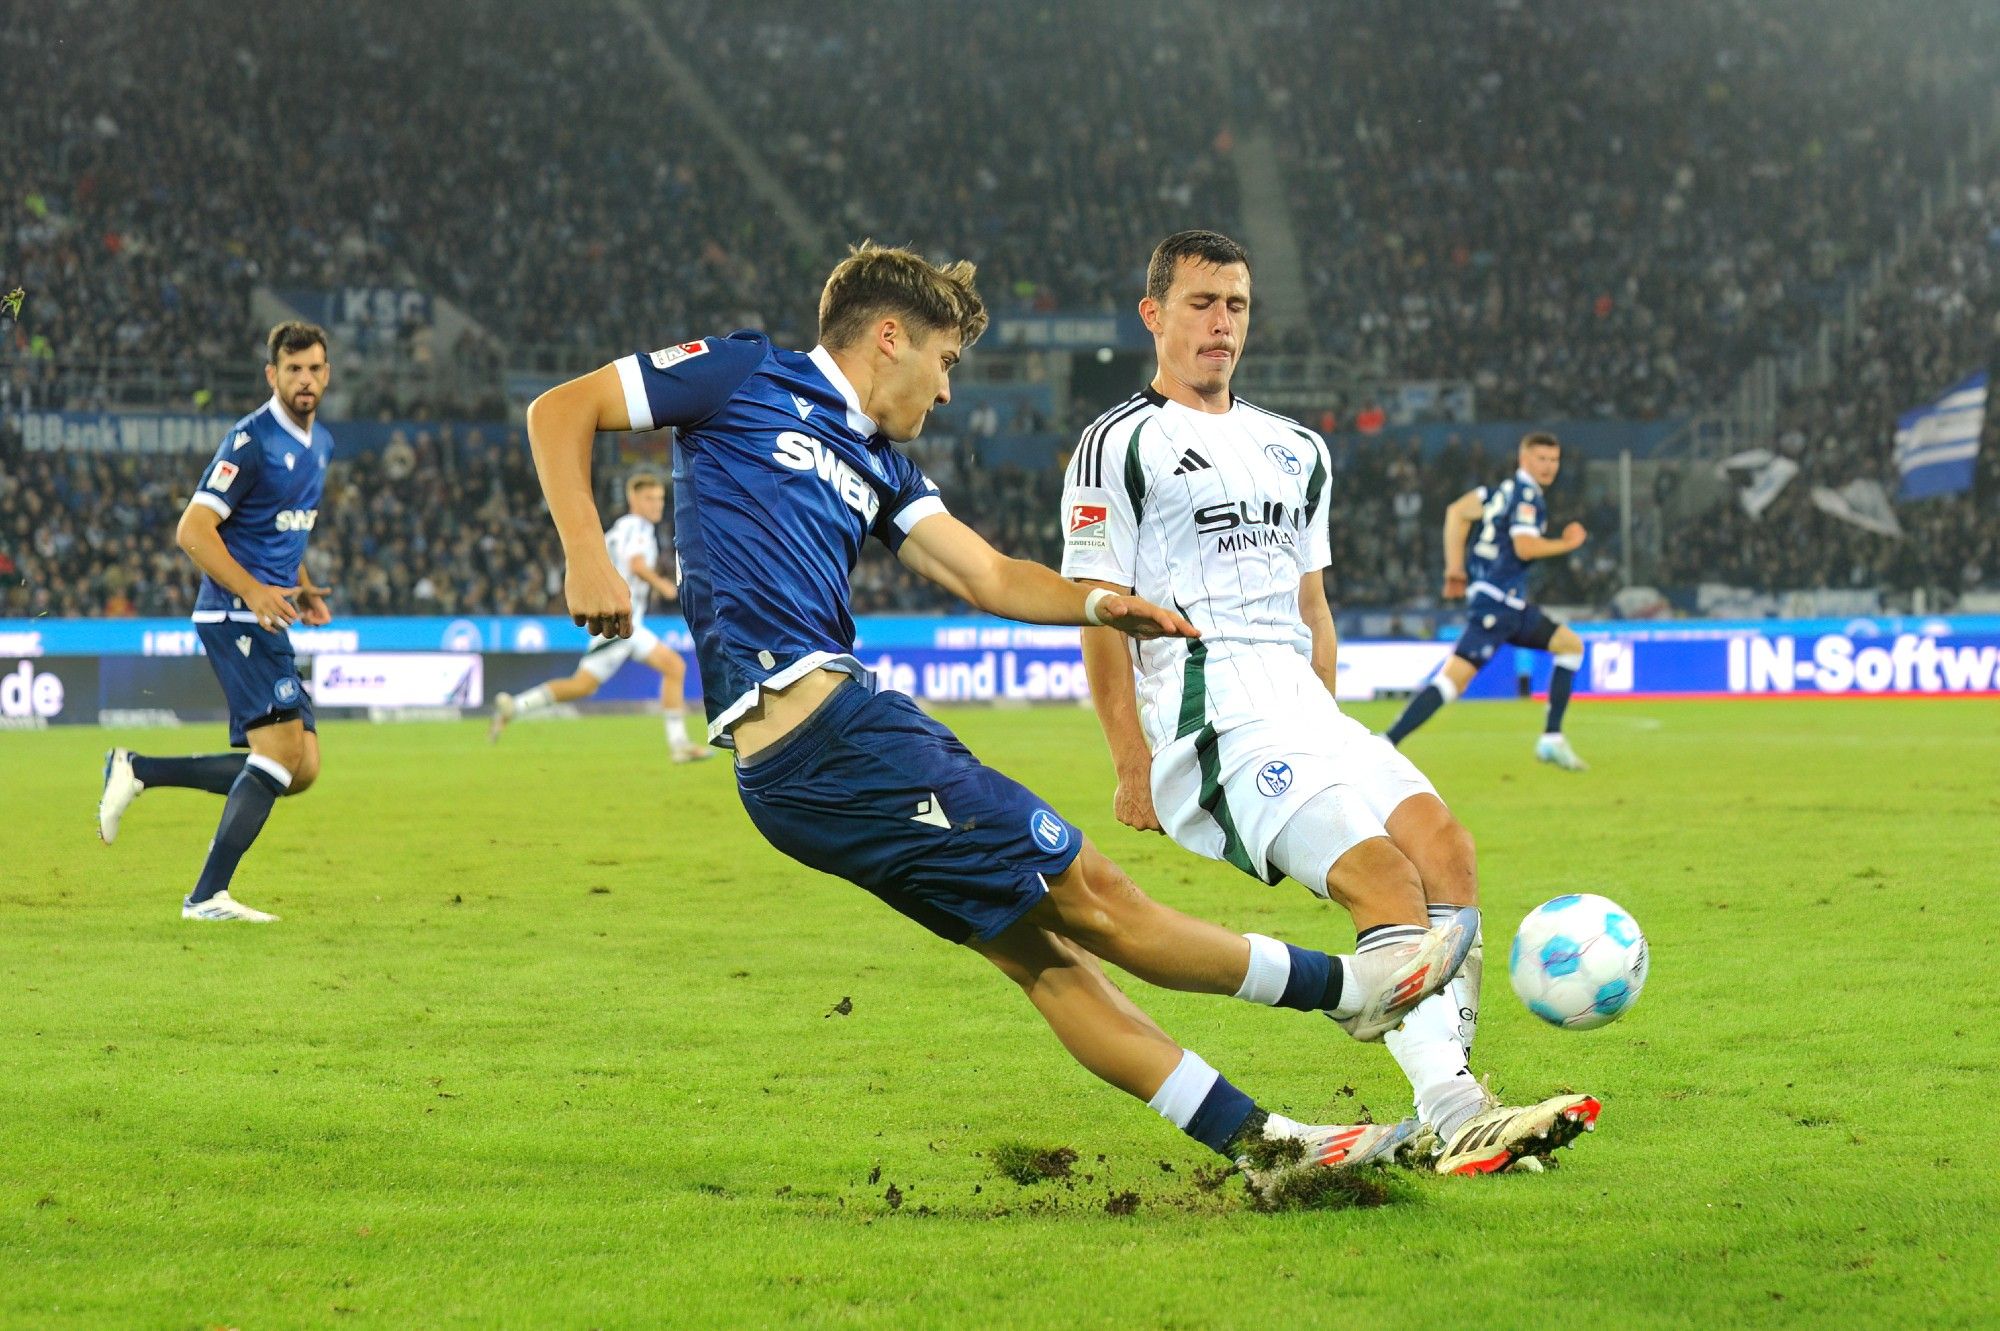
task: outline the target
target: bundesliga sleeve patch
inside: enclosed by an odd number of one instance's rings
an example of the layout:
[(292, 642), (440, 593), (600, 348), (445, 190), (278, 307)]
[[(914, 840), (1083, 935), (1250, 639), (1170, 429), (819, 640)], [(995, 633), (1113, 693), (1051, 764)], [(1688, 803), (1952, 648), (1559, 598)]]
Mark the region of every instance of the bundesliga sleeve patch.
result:
[(1535, 506), (1532, 502), (1522, 502), (1517, 508), (1517, 522), (1533, 524), (1537, 517)]
[(656, 370), (664, 371), (685, 360), (707, 353), (710, 349), (706, 340), (698, 340), (654, 351), (649, 354), (649, 360)]
[(224, 493), (229, 490), (239, 471), (236, 465), (227, 461), (220, 461), (215, 466), (206, 487), (219, 493)]
[(1074, 504), (1069, 508), (1067, 526), (1067, 542), (1073, 547), (1108, 548), (1107, 526), (1108, 510), (1106, 505)]

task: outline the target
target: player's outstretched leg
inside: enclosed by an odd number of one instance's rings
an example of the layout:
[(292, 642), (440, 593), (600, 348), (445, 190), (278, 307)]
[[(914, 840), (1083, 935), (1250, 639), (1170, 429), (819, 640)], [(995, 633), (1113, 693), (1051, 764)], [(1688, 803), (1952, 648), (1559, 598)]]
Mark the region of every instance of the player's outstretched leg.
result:
[(1412, 926), (1413, 938), (1398, 938), (1372, 955), (1331, 955), (1255, 934), (1242, 935), (1181, 913), (1147, 896), (1088, 841), (1068, 869), (1048, 882), (1048, 895), (1023, 917), (1150, 983), (1177, 990), (1231, 995), (1255, 1003), (1326, 1013), (1361, 1041), (1379, 1040), (1426, 998), (1442, 989), (1461, 965), (1479, 926), (1477, 910), (1462, 911), (1445, 927), (1426, 930)]
[(580, 669), (570, 677), (547, 681), (519, 695), (502, 692), (495, 695), (494, 706), (489, 728), (489, 742), (496, 742), (507, 725), (523, 716), (546, 709), (556, 704), (581, 700), (593, 696), (602, 682), (589, 672)]
[(177, 787), (203, 790), (226, 795), (244, 764), (246, 754), (226, 753), (168, 758), (152, 758), (117, 747), (107, 754), (99, 810), (99, 836), (106, 845), (115, 841), (124, 814), (139, 795), (148, 788)]
[(1479, 667), (1459, 656), (1453, 654), (1429, 682), (1411, 698), (1404, 711), (1385, 734), (1391, 744), (1398, 745), (1445, 706), (1460, 697)]
[(1538, 760), (1568, 771), (1586, 771), (1589, 767), (1574, 751), (1563, 731), (1563, 724), (1575, 677), (1583, 662), (1584, 644), (1572, 628), (1564, 626), (1557, 630), (1549, 645), (1553, 664), (1544, 732), (1538, 739), (1535, 752)]
[(248, 733), (252, 750), (230, 788), (217, 831), (194, 890), (183, 900), (182, 919), (211, 921), (272, 922), (279, 918), (235, 901), (229, 889), (237, 866), (262, 829), (277, 798), (303, 793), (315, 781), (318, 769), (318, 739), (298, 719), (255, 728)]
[[(1093, 1074), (1139, 1099), (1191, 1137), (1237, 1163), (1254, 1193), (1264, 1196), (1286, 1179), (1319, 1169), (1347, 1169), (1389, 1161), (1413, 1132), (1407, 1125), (1306, 1125), (1264, 1110), (1196, 1054), (1179, 1046), (1105, 975), (1097, 960), (1078, 944), (1024, 920), (990, 940), (968, 943), (1019, 985), (1072, 1055)], [(1270, 1149), (1281, 1143), (1297, 1143), (1287, 1149)]]
[(691, 740), (686, 730), (685, 678), (686, 670), (684, 658), (663, 643), (656, 646), (648, 658), (648, 664), (661, 674), (662, 681), (660, 697), (666, 737), (673, 762), (682, 763), (704, 760), (713, 756), (714, 750)]

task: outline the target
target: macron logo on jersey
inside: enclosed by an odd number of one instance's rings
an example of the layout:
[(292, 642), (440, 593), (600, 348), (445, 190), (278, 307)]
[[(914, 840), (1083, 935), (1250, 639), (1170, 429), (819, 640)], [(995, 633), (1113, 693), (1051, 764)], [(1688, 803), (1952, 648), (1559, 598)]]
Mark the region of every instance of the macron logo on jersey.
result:
[(793, 393), (789, 395), (801, 420), (807, 419), (812, 411), (812, 403), (799, 394)]
[(797, 431), (784, 431), (776, 437), (776, 450), (770, 457), (785, 467), (800, 472), (812, 472), (832, 487), (844, 503), (872, 525), (879, 511), (880, 497), (864, 478), (833, 449), (818, 439)]
[(1067, 537), (1070, 545), (1103, 548), (1108, 546), (1107, 533), (1108, 509), (1106, 505), (1073, 504), (1069, 510), (1067, 528)]
[(657, 370), (664, 371), (687, 359), (707, 353), (710, 349), (705, 339), (672, 346), (649, 353), (649, 360)]

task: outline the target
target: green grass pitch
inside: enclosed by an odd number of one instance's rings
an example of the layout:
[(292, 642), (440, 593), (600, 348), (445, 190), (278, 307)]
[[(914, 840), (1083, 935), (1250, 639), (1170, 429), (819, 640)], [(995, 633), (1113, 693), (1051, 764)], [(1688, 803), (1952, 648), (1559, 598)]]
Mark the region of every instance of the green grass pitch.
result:
[[(725, 763), (673, 769), (650, 717), (521, 725), (490, 749), (481, 726), (327, 726), (320, 787), (277, 811), (237, 880), (242, 898), (285, 917), (272, 928), (181, 923), (176, 914), (219, 812), (215, 796), (149, 792), (109, 850), (92, 833), (100, 754), (111, 741), (164, 753), (217, 747), (221, 731), (0, 733), (0, 1323), (10, 1327), (856, 1325), (1063, 1327), (1990, 1325), (2000, 1301), (1995, 865), (2000, 843), (2000, 727), (1992, 701), (1577, 705), (1572, 734), (1595, 770), (1571, 777), (1531, 761), (1538, 712), (1526, 703), (1453, 707), (1409, 747), (1480, 841), (1491, 955), (1477, 1064), (1515, 1099), (1573, 1086), (1602, 1095), (1604, 1121), (1544, 1177), (1410, 1180), (1380, 1209), (1255, 1214), (1235, 1183), (1204, 1189), (1205, 1151), (1075, 1067), (998, 974), (847, 886), (796, 868), (761, 843), (740, 810)], [(1352, 938), (1343, 916), (1290, 884), (1271, 889), (1112, 823), (1108, 761), (1087, 710), (951, 712), (976, 752), (1040, 790), (1160, 898), (1231, 925), (1339, 949)], [(1165, 1026), (1270, 1107), (1318, 1120), (1401, 1114), (1407, 1093), (1390, 1058), (1313, 1017), (1129, 986)], [(1608, 894), (1637, 914), (1654, 949), (1650, 987), (1626, 1019), (1591, 1034), (1542, 1027), (1511, 996), (1504, 959), (1513, 923), (1543, 898), (1579, 887)], [(1022, 1147), (1076, 1152), (1068, 1180), (1016, 1183)]]

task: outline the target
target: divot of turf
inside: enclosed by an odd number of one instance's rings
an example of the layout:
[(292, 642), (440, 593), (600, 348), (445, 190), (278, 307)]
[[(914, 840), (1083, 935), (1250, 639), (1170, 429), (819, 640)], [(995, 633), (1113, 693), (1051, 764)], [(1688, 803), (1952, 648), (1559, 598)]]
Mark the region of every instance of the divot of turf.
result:
[(1037, 1147), (1021, 1142), (1002, 1142), (990, 1152), (990, 1158), (997, 1172), (1023, 1186), (1032, 1186), (1043, 1182), (1070, 1179), (1079, 1154), (1070, 1147)]
[(1414, 1194), (1409, 1185), (1378, 1168), (1301, 1170), (1284, 1176), (1261, 1193), (1252, 1195), (1252, 1209), (1267, 1212), (1283, 1212), (1307, 1210), (1335, 1210), (1378, 1207), (1413, 1199)]

